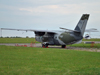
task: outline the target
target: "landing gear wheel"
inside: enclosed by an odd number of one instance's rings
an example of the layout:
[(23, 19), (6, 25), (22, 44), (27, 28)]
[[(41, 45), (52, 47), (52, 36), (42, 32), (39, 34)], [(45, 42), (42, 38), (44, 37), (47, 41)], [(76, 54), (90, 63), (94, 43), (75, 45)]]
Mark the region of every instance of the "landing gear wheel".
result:
[(48, 48), (48, 45), (46, 43), (45, 48)]
[(66, 48), (66, 45), (62, 45), (62, 48)]
[(43, 49), (44, 48), (48, 48), (48, 44), (42, 44)]
[(42, 47), (45, 48), (45, 46), (46, 45), (42, 44)]

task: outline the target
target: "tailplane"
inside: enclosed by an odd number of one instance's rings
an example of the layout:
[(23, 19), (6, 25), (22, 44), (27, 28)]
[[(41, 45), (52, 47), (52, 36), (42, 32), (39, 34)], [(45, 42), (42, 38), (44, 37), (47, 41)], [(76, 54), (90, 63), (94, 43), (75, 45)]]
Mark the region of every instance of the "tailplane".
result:
[(89, 16), (89, 14), (83, 14), (76, 27), (75, 30), (80, 32), (83, 37), (84, 33), (86, 26)]

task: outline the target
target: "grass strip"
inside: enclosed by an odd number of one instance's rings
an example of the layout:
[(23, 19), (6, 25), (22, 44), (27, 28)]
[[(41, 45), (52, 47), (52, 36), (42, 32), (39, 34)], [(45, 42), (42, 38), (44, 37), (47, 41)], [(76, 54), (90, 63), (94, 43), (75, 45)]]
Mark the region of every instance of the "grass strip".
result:
[(100, 75), (100, 53), (98, 52), (93, 52), (79, 51), (63, 49), (47, 48), (38, 48), (24, 47), (4, 46), (0, 46), (0, 75)]

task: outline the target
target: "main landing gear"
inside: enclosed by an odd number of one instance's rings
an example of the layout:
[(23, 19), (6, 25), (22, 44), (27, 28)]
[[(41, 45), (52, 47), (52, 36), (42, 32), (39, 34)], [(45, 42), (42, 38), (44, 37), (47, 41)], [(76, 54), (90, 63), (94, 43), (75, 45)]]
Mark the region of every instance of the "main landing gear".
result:
[[(48, 48), (48, 45), (50, 44), (45, 43), (47, 44), (42, 44), (43, 49), (44, 48)], [(61, 49), (62, 48), (66, 48), (66, 45), (62, 45)]]
[(66, 48), (66, 45), (62, 45), (62, 48)]
[(48, 48), (48, 44), (42, 44), (43, 49), (44, 48)]

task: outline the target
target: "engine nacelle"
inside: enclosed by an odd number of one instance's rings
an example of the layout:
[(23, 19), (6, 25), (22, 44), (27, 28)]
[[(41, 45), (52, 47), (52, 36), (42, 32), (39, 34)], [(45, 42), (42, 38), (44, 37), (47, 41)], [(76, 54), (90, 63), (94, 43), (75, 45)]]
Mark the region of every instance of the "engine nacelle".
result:
[(45, 35), (45, 32), (35, 32), (35, 36), (41, 36)]
[(38, 41), (42, 43), (45, 42), (49, 42), (47, 43), (53, 42), (54, 37), (54, 33), (41, 32), (35, 32), (35, 37), (36, 41)]

